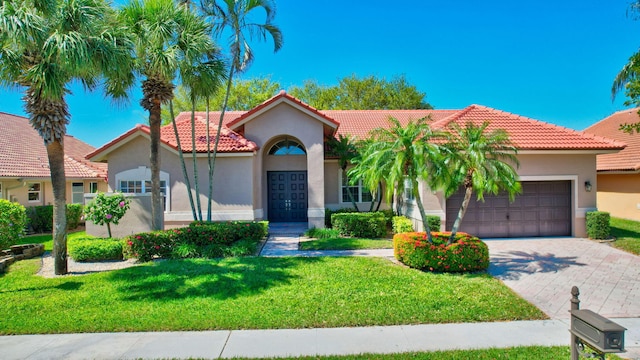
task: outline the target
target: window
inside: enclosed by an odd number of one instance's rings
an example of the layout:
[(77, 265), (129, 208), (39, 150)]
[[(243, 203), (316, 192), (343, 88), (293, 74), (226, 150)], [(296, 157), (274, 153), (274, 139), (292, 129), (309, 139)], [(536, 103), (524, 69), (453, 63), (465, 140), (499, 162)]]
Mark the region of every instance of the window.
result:
[(76, 204), (80, 203), (80, 204), (84, 202), (84, 184), (80, 182), (81, 183), (74, 183), (76, 182), (72, 183), (72, 203)]
[(289, 139), (284, 140), (279, 142), (272, 146), (269, 151), (269, 155), (283, 156), (284, 155), (305, 155), (306, 153), (303, 146), (297, 142)]
[(2, 182), (1, 184), (0, 182), (0, 199), (3, 199)]
[(356, 185), (350, 185), (348, 179), (346, 172), (341, 172), (341, 202), (346, 203), (350, 203), (351, 199), (348, 192), (350, 190), (353, 197), (356, 202), (371, 202), (373, 199), (371, 192), (365, 187), (363, 187), (361, 179)]
[[(125, 193), (131, 193), (138, 194), (151, 193), (151, 177), (150, 168), (143, 166), (139, 166), (139, 167), (123, 171), (115, 174), (115, 183), (118, 191)], [(170, 181), (170, 177), (168, 173), (160, 170), (160, 185), (164, 210), (166, 212), (170, 211), (171, 195)]]
[(415, 199), (413, 192), (413, 187), (410, 179), (406, 178), (405, 177), (404, 184), (404, 188), (405, 186), (404, 192), (404, 196), (405, 200), (410, 201), (414, 201)]
[(29, 183), (28, 186), (28, 201), (31, 202), (40, 202), (41, 200), (41, 184), (39, 183)]
[[(119, 183), (119, 191), (126, 193), (151, 193), (151, 188), (152, 188), (150, 179), (146, 181), (136, 180), (121, 180)], [(163, 197), (163, 206), (166, 211), (167, 207), (166, 200), (167, 196), (166, 187), (166, 181), (162, 180), (160, 182), (160, 190)]]
[(96, 182), (90, 182), (89, 185), (89, 193), (97, 193), (98, 191), (98, 183)]

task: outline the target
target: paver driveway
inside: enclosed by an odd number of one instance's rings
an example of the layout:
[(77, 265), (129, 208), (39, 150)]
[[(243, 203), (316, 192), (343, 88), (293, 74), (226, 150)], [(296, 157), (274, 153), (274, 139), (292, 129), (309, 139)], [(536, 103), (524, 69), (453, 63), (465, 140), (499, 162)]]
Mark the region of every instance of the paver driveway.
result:
[(491, 258), (490, 273), (501, 280), (513, 290), (542, 310), (552, 318), (564, 319), (569, 317), (571, 290), (572, 286), (578, 286), (580, 291), (581, 308), (589, 309), (606, 317), (640, 317), (640, 257), (616, 249), (606, 244), (579, 238), (543, 238), (545, 239), (485, 240), (489, 247)]

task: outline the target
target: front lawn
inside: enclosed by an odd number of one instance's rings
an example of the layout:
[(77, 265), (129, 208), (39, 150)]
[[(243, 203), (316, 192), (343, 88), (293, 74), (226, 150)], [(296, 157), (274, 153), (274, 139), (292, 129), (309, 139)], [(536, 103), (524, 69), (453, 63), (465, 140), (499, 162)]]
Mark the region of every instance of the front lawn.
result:
[(348, 250), (371, 249), (393, 249), (393, 243), (391, 239), (366, 239), (354, 238), (332, 237), (333, 238), (315, 239), (307, 241), (301, 241), (299, 244), (299, 250)]
[[(52, 234), (42, 234), (25, 236), (17, 242), (17, 245), (25, 244), (40, 243), (44, 244), (45, 248), (45, 251), (53, 251), (53, 245)], [(69, 232), (67, 236), (67, 241), (79, 238), (90, 238), (95, 236), (87, 235), (85, 231), (77, 231), (75, 232)]]
[(14, 334), (233, 329), (305, 328), (520, 320), (546, 318), (542, 312), (516, 295), (499, 281), (486, 274), (433, 274), (398, 266), (384, 259), (368, 258), (273, 258), (248, 257), (213, 260), (200, 259), (159, 261), (117, 271), (46, 279), (36, 275), (41, 259), (24, 260), (14, 264), (0, 278), (0, 334)]
[(638, 255), (640, 255), (640, 222), (611, 217), (610, 221), (611, 231), (611, 235), (617, 239), (611, 244), (615, 247), (628, 252)]

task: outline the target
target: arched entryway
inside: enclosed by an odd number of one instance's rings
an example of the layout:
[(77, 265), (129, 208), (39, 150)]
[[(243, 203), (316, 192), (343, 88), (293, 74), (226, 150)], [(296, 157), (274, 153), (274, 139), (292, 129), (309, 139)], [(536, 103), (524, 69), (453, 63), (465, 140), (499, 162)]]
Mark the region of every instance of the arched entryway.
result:
[(263, 160), (266, 173), (267, 195), (267, 217), (270, 222), (308, 222), (308, 189), (307, 160), (306, 150), (300, 141), (292, 137), (285, 136), (273, 140), (267, 147)]

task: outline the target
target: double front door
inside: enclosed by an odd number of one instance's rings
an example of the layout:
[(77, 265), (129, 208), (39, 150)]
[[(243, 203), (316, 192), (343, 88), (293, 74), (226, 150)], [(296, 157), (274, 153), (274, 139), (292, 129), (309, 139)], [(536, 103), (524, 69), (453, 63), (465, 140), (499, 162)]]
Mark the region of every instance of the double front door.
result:
[(304, 222), (308, 221), (307, 215), (308, 199), (308, 192), (307, 171), (267, 171), (268, 183), (268, 220), (272, 222)]

